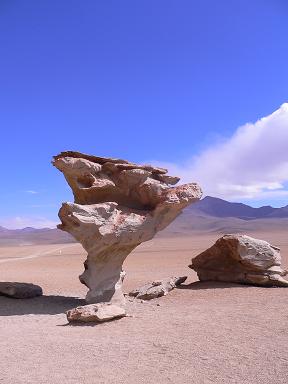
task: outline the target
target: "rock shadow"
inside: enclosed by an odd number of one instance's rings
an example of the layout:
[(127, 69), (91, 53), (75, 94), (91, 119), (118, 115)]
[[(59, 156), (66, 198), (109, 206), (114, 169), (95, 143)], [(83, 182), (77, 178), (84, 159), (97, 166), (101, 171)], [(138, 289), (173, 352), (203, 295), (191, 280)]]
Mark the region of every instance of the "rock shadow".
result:
[(87, 304), (84, 299), (82, 299), (75, 297), (60, 296), (54, 295), (44, 295), (42, 296), (33, 298), (25, 299), (19, 299), (11, 298), (4, 296), (0, 296), (0, 316), (12, 316), (17, 315), (17, 316), (33, 314), (34, 315), (51, 315), (64, 314), (68, 310), (80, 306)]
[(204, 282), (200, 281), (197, 281), (186, 285), (182, 284), (178, 286), (176, 286), (177, 289), (202, 290), (216, 289), (239, 288), (248, 288), (252, 286), (253, 285), (246, 285), (242, 284), (225, 282), (215, 281), (208, 281)]

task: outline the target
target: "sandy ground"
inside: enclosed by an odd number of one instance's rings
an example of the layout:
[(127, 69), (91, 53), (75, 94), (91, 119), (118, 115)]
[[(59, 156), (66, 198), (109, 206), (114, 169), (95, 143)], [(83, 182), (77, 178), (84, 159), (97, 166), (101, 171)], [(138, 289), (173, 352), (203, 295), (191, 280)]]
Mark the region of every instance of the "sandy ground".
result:
[[(11, 247), (0, 248), (0, 281), (32, 282), (43, 287), (44, 297), (19, 301), (0, 296), (0, 384), (53, 384), (65, 382), (69, 384), (134, 383), (155, 383), (204, 384), (208, 383), (251, 384), (279, 384), (288, 382), (288, 337), (287, 333), (288, 315), (288, 288), (261, 288), (227, 284), (197, 283), (197, 276), (187, 267), (191, 258), (212, 244), (217, 235), (187, 237), (159, 238), (141, 245), (127, 260), (125, 267), (127, 272), (124, 290), (128, 291), (150, 280), (175, 275), (188, 275), (187, 286), (173, 291), (168, 296), (145, 303), (129, 301), (129, 311), (133, 316), (109, 323), (86, 326), (67, 326), (65, 311), (72, 307), (82, 304), (87, 289), (78, 282), (78, 275), (82, 272), (85, 253), (79, 245), (75, 244)], [(283, 263), (288, 268), (288, 234), (278, 232), (269, 234), (253, 233), (255, 237), (263, 238), (281, 247)]]

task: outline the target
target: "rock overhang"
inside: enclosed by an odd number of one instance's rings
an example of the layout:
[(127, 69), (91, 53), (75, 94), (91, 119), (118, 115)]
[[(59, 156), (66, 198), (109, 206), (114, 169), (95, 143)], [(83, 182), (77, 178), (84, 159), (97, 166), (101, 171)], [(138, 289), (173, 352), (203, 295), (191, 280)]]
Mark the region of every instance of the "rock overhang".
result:
[(87, 259), (84, 264), (85, 270), (79, 280), (90, 289), (85, 299), (90, 303), (105, 302), (111, 302), (123, 305), (125, 301), (121, 288), (124, 275), (122, 265), (125, 259), (132, 250), (143, 242), (152, 239), (157, 232), (162, 230), (174, 220), (186, 206), (200, 199), (202, 195), (201, 188), (195, 183), (176, 185), (180, 178), (167, 175), (167, 170), (162, 168), (131, 163), (125, 160), (93, 156), (71, 151), (67, 151), (55, 156), (52, 163), (57, 168), (63, 173), (74, 194), (74, 203), (63, 203), (62, 207), (59, 212), (59, 217), (62, 223), (59, 228), (68, 232), (80, 242), (88, 253)]

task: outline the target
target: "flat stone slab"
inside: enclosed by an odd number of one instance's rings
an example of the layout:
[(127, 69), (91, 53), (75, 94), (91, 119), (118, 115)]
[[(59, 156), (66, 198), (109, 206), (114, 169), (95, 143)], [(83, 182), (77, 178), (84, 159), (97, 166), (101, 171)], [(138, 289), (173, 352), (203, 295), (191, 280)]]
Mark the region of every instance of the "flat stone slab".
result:
[(9, 282), (0, 282), (0, 295), (2, 295), (13, 298), (20, 299), (32, 298), (34, 297), (41, 296), (43, 293), (42, 289), (40, 286), (29, 283)]
[(172, 277), (160, 280), (156, 280), (132, 291), (128, 295), (131, 296), (138, 298), (136, 299), (148, 300), (167, 295), (169, 292), (177, 286), (183, 283), (187, 278), (187, 276), (183, 276), (181, 277)]
[(120, 306), (109, 303), (96, 303), (98, 304), (93, 304), (82, 306), (77, 307), (70, 310), (66, 312), (68, 322), (103, 322), (121, 318), (126, 316), (126, 310)]

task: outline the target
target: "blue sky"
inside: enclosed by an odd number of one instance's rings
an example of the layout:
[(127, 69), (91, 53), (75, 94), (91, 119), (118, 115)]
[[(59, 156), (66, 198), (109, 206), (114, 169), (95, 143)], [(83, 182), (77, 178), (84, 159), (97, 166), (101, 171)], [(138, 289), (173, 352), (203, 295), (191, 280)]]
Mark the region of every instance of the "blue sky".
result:
[[(62, 175), (50, 165), (51, 157), (61, 151), (71, 149), (98, 155), (121, 157), (137, 162), (154, 161), (171, 164), (172, 169), (190, 169), (182, 176), (198, 182), (201, 166), (193, 175), (195, 157), (202, 159), (206, 152), (232, 139), (240, 126), (270, 115), (287, 101), (288, 69), (288, 3), (284, 0), (223, 0), (218, 1), (168, 0), (122, 1), (68, 0), (0, 0), (0, 100), (1, 158), (0, 226), (47, 225), (56, 221), (60, 202), (73, 199)], [(220, 195), (229, 199), (248, 202), (253, 205), (270, 204), (276, 206), (288, 204), (286, 191), (288, 178), (283, 180), (283, 171), (288, 158), (281, 157), (281, 173), (278, 162), (275, 167), (279, 180), (259, 180), (260, 193)], [(280, 145), (286, 137), (288, 119), (282, 119)], [(234, 185), (244, 183), (247, 190), (251, 179), (235, 181)], [(237, 165), (237, 172), (250, 172), (246, 163), (243, 169)], [(277, 157), (277, 141), (270, 156)], [(210, 194), (215, 191), (210, 187), (206, 189)], [(256, 166), (255, 175), (262, 172)], [(265, 131), (273, 132), (274, 126)]]

